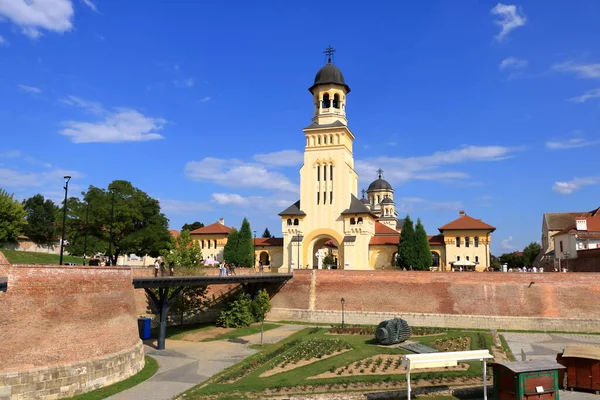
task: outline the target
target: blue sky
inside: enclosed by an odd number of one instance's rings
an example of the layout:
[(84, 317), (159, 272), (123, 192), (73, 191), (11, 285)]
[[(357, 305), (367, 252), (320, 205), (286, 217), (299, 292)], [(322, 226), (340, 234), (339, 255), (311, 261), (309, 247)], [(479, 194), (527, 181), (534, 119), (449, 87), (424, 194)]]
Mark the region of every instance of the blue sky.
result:
[(238, 226), (245, 215), (259, 235), (267, 225), (276, 236), (281, 234), (277, 213), (298, 199), (299, 170), (304, 143), (302, 128), (310, 123), (313, 105), (308, 89), (325, 59), (321, 51), (330, 44), (337, 49), (335, 60), (352, 89), (347, 103), (348, 122), (356, 137), (354, 155), (361, 188), (366, 188), (380, 166), (393, 187), (400, 216), (420, 217), (431, 235), (439, 226), (456, 218), (460, 209), (497, 227), (491, 248), (497, 255), (539, 240), (543, 212), (586, 211), (600, 206), (600, 173), (597, 153), (600, 148), (600, 4), (596, 1), (526, 1), (506, 4), (489, 1), (366, 2), (348, 1), (327, 6), (315, 1), (204, 1), (0, 0), (0, 186), (22, 200), (38, 192), (60, 202), (64, 174), (72, 174), (71, 193), (77, 193), (92, 185), (104, 187), (115, 178), (127, 180), (159, 200), (172, 228), (197, 220), (209, 224), (224, 216), (228, 225)]

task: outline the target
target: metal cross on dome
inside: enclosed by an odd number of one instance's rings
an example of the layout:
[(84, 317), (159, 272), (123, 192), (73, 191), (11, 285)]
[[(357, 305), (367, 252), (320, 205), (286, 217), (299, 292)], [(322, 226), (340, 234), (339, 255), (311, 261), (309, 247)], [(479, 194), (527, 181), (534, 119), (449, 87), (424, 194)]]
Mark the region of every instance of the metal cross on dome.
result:
[(327, 56), (328, 62), (330, 64), (332, 63), (332, 59), (334, 54), (336, 51), (330, 44), (325, 50), (323, 53)]
[(362, 194), (362, 197), (364, 200), (365, 196), (366, 190), (364, 189), (361, 190)]
[(382, 179), (383, 173), (384, 172), (380, 167), (377, 171), (378, 177), (380, 179)]

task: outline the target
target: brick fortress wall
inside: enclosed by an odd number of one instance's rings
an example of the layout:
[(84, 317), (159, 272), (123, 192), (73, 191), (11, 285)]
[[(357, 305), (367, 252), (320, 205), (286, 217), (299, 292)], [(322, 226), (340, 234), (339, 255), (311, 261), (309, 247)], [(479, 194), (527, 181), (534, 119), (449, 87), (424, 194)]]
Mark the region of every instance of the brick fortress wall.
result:
[(131, 270), (127, 268), (114, 268), (19, 265), (8, 267), (8, 291), (0, 294), (0, 329), (3, 347), (10, 350), (4, 352), (0, 366), (0, 398), (51, 398), (68, 397), (114, 383), (137, 373), (144, 365), (143, 345), (138, 336), (135, 308), (134, 293), (131, 283)]
[(541, 274), (517, 273), (469, 273), (465, 272), (445, 273), (386, 271), (294, 270), (294, 278), (283, 286), (272, 300), (273, 308), (269, 316), (270, 320), (294, 320), (310, 322), (341, 323), (341, 298), (345, 298), (345, 323), (373, 324), (394, 316), (403, 317), (416, 326), (436, 326), (480, 328), (576, 331), (598, 331), (600, 316), (600, 282), (597, 274), (575, 273), (545, 273)]

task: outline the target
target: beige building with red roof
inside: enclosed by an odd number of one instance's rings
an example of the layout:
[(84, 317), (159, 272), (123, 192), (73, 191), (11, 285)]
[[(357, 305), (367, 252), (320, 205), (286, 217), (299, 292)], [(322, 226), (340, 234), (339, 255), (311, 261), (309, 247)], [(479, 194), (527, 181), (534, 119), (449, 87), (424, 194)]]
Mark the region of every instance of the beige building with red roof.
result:
[(203, 259), (210, 259), (221, 262), (223, 261), (223, 253), (224, 247), (227, 242), (227, 237), (229, 233), (233, 231), (233, 228), (226, 226), (224, 218), (220, 218), (218, 222), (191, 231), (190, 234), (193, 240), (199, 243), (202, 253)]
[(574, 223), (556, 233), (551, 237), (554, 242), (554, 253), (556, 259), (562, 259), (577, 258), (579, 252), (594, 249), (600, 248), (600, 215), (595, 211), (590, 213), (584, 213), (574, 218)]

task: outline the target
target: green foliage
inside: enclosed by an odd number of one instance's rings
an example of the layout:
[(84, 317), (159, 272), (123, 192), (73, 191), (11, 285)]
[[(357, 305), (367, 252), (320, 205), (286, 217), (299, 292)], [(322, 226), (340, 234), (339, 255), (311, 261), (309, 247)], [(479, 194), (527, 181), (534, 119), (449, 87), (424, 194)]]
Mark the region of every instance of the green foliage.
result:
[(415, 255), (416, 263), (415, 261), (414, 267), (419, 270), (428, 270), (432, 265), (432, 256), (428, 238), (424, 227), (422, 224), (420, 219), (418, 219), (416, 224), (414, 240), (415, 240), (415, 245), (414, 249), (416, 254)]
[[(40, 253), (27, 251), (13, 250), (1, 250), (11, 264), (32, 264), (30, 265), (40, 264), (59, 265), (59, 254)], [(66, 255), (64, 255), (63, 262), (68, 262), (78, 264), (82, 264), (82, 258)]]
[(351, 349), (351, 346), (344, 340), (337, 338), (330, 339), (320, 338), (315, 338), (303, 341), (293, 348), (293, 350), (283, 355), (282, 358), (283, 364), (289, 364), (287, 363), (295, 364), (303, 360), (309, 360), (315, 358), (321, 358), (324, 356), (347, 349)]
[(527, 246), (525, 247), (523, 251), (523, 255), (524, 261), (526, 266), (531, 267), (538, 254), (540, 253), (542, 249), (540, 244), (536, 242), (532, 242)]
[(239, 248), (239, 232), (234, 228), (227, 236), (227, 242), (224, 247), (223, 256), (224, 261), (229, 264), (239, 265), (238, 246)]
[(196, 315), (202, 313), (210, 301), (206, 298), (207, 288), (205, 287), (185, 287), (175, 301), (170, 309), (171, 313), (175, 314), (180, 316), (180, 324), (183, 325), (185, 320), (185, 315)]
[(507, 264), (509, 269), (510, 268), (521, 268), (525, 266), (525, 261), (524, 257), (519, 255), (515, 253), (505, 253), (505, 254), (500, 255), (499, 260), (501, 264)]
[(262, 235), (262, 238), (271, 238), (273, 237), (270, 232), (268, 228), (269, 227), (266, 227)]
[(400, 237), (400, 241), (398, 247), (398, 267), (409, 269), (417, 265), (417, 260), (415, 248), (416, 248), (416, 241), (413, 223), (409, 216), (407, 215), (404, 220)]
[(252, 231), (248, 219), (244, 218), (239, 232), (238, 243), (238, 249), (239, 259), (237, 265), (241, 267), (254, 267), (254, 247)]
[(184, 229), (177, 238), (173, 240), (172, 249), (166, 252), (165, 258), (168, 265), (172, 265), (184, 267), (196, 267), (200, 266), (202, 255), (200, 246), (197, 241), (193, 241), (189, 231)]
[(26, 212), (26, 218), (27, 224), (24, 229), (25, 235), (29, 237), (34, 243), (45, 244), (55, 242), (60, 232), (59, 225), (59, 209), (52, 200), (46, 199), (40, 194), (36, 194), (23, 202), (23, 206)]
[(2, 189), (0, 189), (0, 243), (16, 241), (18, 237), (23, 234), (23, 230), (26, 224), (25, 215), (26, 217), (26, 212), (22, 205), (18, 201), (13, 198), (13, 194), (10, 194)]
[(490, 254), (490, 263), (491, 267), (497, 270), (500, 270), (501, 268), (501, 263), (498, 257), (494, 256), (495, 255)]
[(187, 223), (182, 226), (181, 231), (185, 231), (186, 230), (190, 232), (196, 229), (197, 229), (201, 228), (205, 226), (203, 223), (196, 221), (191, 224), (187, 224)]
[[(92, 186), (84, 194), (84, 203), (70, 199), (71, 204), (68, 203), (70, 224), (70, 228), (68, 237), (74, 250), (68, 249), (73, 253), (82, 252), (82, 242), (87, 227), (87, 254), (98, 252), (107, 253), (112, 229), (112, 245), (111, 264), (115, 265), (118, 255), (125, 254), (149, 255), (155, 257), (159, 256), (161, 251), (170, 246), (171, 236), (168, 230), (168, 220), (160, 211), (160, 203), (141, 190), (136, 188), (128, 181), (117, 180), (108, 185), (108, 189), (103, 189)], [(89, 213), (88, 224), (85, 223), (85, 211), (89, 203)], [(114, 212), (111, 211), (114, 203)]]
[(236, 299), (228, 303), (226, 307), (221, 312), (215, 325), (227, 328), (239, 328), (248, 326), (255, 321), (252, 311), (252, 301), (248, 293), (242, 292)]
[(270, 311), (271, 307), (270, 297), (266, 289), (261, 289), (256, 297), (252, 302), (251, 306), (251, 310), (254, 318), (256, 322), (264, 322), (267, 313)]
[(326, 266), (335, 265), (335, 259), (332, 254), (328, 254), (324, 257), (323, 261), (323, 265)]

